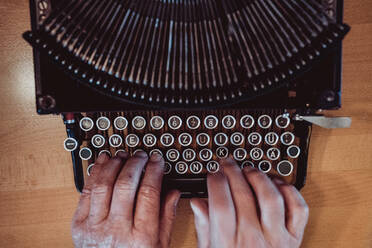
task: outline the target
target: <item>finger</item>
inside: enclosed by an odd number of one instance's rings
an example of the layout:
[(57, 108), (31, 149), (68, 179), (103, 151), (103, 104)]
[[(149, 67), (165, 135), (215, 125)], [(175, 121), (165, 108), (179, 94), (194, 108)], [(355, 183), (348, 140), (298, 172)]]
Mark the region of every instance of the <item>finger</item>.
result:
[(161, 210), (160, 219), (160, 240), (162, 247), (169, 247), (172, 229), (172, 228), (176, 214), (177, 206), (181, 195), (179, 191), (175, 190), (168, 193), (166, 197), (163, 205)]
[(207, 183), (208, 187), (209, 201), (210, 232), (212, 242), (211, 247), (234, 247), (231, 243), (235, 236), (236, 230), (236, 216), (235, 209), (233, 201), (227, 179), (221, 172), (216, 172), (218, 173), (208, 175)]
[(194, 221), (197, 235), (198, 245), (199, 248), (206, 248), (210, 247), (210, 230), (209, 217), (208, 202), (202, 199), (199, 199), (195, 198), (190, 200), (190, 205), (194, 215)]
[(286, 209), (287, 219), (286, 223), (287, 229), (296, 239), (302, 240), (302, 237), (309, 218), (309, 209), (304, 199), (297, 189), (291, 185), (286, 185), (283, 181), (279, 180), (274, 180), (279, 190), (282, 194), (284, 198)]
[(268, 177), (264, 174), (253, 168), (246, 167), (244, 170), (245, 177), (255, 192), (260, 210), (261, 219), (261, 224), (263, 231), (267, 234), (279, 233), (285, 231), (285, 216), (284, 201), (282, 196), (276, 187)]
[(135, 213), (134, 220), (134, 225), (137, 230), (144, 230), (144, 232), (149, 234), (154, 232), (152, 230), (158, 230), (159, 224), (160, 200), (161, 188), (162, 180), (164, 172), (164, 161), (161, 155), (157, 154), (152, 155), (147, 165), (145, 174), (140, 186), (138, 193)]
[(123, 160), (119, 157), (114, 157), (104, 164), (102, 164), (99, 172), (98, 179), (93, 182), (91, 193), (90, 212), (88, 220), (90, 225), (94, 225), (98, 224), (105, 219), (108, 215), (110, 209), (110, 205), (112, 197), (113, 188), (116, 178), (120, 171), (123, 164)]
[(132, 223), (133, 219), (133, 211), (135, 198), (142, 172), (148, 160), (148, 155), (144, 152), (137, 152), (134, 156), (128, 159), (121, 171), (115, 183), (110, 212), (110, 217), (117, 219), (125, 220)]
[(86, 180), (82, 193), (81, 192), (79, 203), (73, 219), (73, 223), (80, 223), (84, 221), (89, 215), (90, 205), (91, 189), (93, 184), (98, 180), (100, 172), (99, 172), (103, 164), (105, 164), (109, 159), (108, 155), (104, 154), (100, 155), (102, 156), (99, 156), (91, 170), (90, 176), (87, 177)]

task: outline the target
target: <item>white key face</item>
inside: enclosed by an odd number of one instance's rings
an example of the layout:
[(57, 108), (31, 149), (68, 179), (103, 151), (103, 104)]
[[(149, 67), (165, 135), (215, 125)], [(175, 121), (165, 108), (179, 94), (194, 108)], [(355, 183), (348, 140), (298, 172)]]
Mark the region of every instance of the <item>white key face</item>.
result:
[(151, 134), (146, 134), (143, 138), (143, 142), (146, 147), (152, 147), (156, 145), (157, 141), (157, 139), (155, 135)]
[(97, 128), (102, 131), (105, 131), (109, 129), (111, 124), (109, 119), (106, 117), (99, 117), (96, 122)]
[(178, 151), (175, 149), (171, 149), (167, 151), (166, 155), (167, 159), (171, 162), (175, 162), (179, 159), (179, 155), (180, 155)]
[(83, 160), (87, 160), (91, 159), (92, 156), (92, 152), (89, 148), (85, 147), (86, 148), (82, 148), (79, 152), (79, 157)]
[(150, 157), (155, 154), (159, 154), (159, 155), (163, 156), (163, 154), (159, 149), (155, 149), (151, 151), (150, 150), (149, 156), (150, 154)]
[(138, 136), (134, 134), (129, 134), (126, 138), (126, 143), (129, 147), (133, 148), (139, 145), (140, 140)]
[(115, 134), (111, 136), (110, 135), (109, 142), (110, 146), (116, 148), (121, 146), (123, 141), (121, 136), (119, 135)]
[(190, 167), (190, 171), (194, 174), (199, 174), (201, 173), (203, 169), (203, 165), (200, 162), (196, 161), (192, 163), (191, 163), (189, 167)]
[(201, 134), (198, 134), (196, 138), (197, 142), (198, 145), (201, 146), (207, 146), (210, 142), (210, 136), (208, 134), (204, 133), (199, 133)]
[(219, 122), (217, 117), (213, 115), (211, 115), (207, 116), (204, 120), (204, 126), (208, 129), (215, 129), (218, 125)]
[(144, 117), (140, 116), (135, 116), (137, 117), (133, 118), (132, 123), (132, 127), (137, 130), (143, 130), (146, 126), (146, 121)]
[(292, 163), (286, 160), (285, 160), (278, 163), (277, 168), (278, 173), (282, 176), (288, 176), (292, 174), (293, 170), (293, 168), (294, 168)]
[(182, 154), (183, 160), (188, 161), (186, 162), (190, 162), (194, 160), (195, 160), (196, 156), (196, 152), (192, 149), (188, 149), (184, 150)]
[(274, 161), (279, 159), (281, 154), (280, 150), (277, 148), (271, 148), (267, 150), (267, 156), (270, 160)]
[(178, 162), (175, 167), (176, 172), (179, 174), (185, 174), (187, 172), (188, 168), (188, 167), (187, 163), (180, 161), (182, 162)]
[(85, 117), (81, 119), (79, 124), (81, 129), (84, 131), (88, 132), (89, 131), (93, 129), (94, 125), (94, 123), (92, 119), (88, 117)]
[(253, 127), (255, 122), (254, 118), (253, 117), (249, 115), (246, 115), (241, 118), (240, 123), (241, 127), (243, 127), (245, 129), (249, 129)]
[(218, 172), (220, 168), (220, 164), (218, 162), (214, 161), (209, 161), (211, 162), (208, 162), (206, 167), (207, 167), (208, 172), (214, 174), (212, 173), (216, 173)]
[(191, 145), (192, 141), (192, 136), (190, 134), (186, 133), (182, 133), (179, 137), (178, 140), (179, 144), (184, 147), (186, 147), (190, 145)]
[(214, 143), (218, 146), (224, 146), (228, 143), (228, 139), (229, 140), (227, 135), (224, 133), (219, 133), (215, 135), (214, 139)]
[(187, 127), (192, 130), (198, 129), (200, 127), (201, 121), (199, 117), (195, 116), (190, 116), (189, 118), (188, 116), (187, 123)]
[(105, 144), (105, 139), (102, 135), (96, 134), (98, 135), (94, 135), (91, 140), (92, 145), (96, 148), (102, 148)]
[(173, 135), (169, 134), (170, 133), (166, 133), (162, 135), (160, 139), (161, 144), (166, 147), (169, 147), (173, 145), (174, 143), (174, 139)]
[(121, 116), (117, 117), (114, 121), (114, 125), (115, 129), (119, 130), (121, 130), (119, 131), (124, 130), (128, 127), (128, 123), (127, 119)]
[(76, 150), (78, 146), (78, 141), (77, 143), (76, 139), (72, 138), (67, 138), (64, 142), (64, 147), (66, 151), (71, 152), (75, 151)]
[(289, 147), (288, 147), (287, 151), (287, 155), (291, 158), (298, 158), (300, 154), (300, 148), (298, 146), (294, 145), (293, 145)]
[(275, 122), (277, 127), (284, 129), (287, 128), (290, 124), (290, 119), (288, 115), (289, 114), (283, 114), (285, 115), (281, 115), (276, 118)]
[(259, 148), (253, 148), (250, 152), (250, 157), (254, 160), (256, 161), (261, 160), (264, 154), (263, 150)]
[(280, 138), (282, 143), (282, 144), (290, 146), (291, 145), (292, 145), (295, 139), (295, 137), (293, 133), (289, 132), (286, 132), (282, 134)]
[(94, 165), (95, 164), (90, 164), (87, 169), (87, 175), (90, 176), (91, 176), (91, 171)]
[(233, 153), (233, 156), (235, 160), (240, 161), (241, 161), (245, 160), (247, 155), (247, 151), (246, 150), (242, 148), (240, 148), (236, 149)]
[(273, 132), (269, 132), (271, 133), (267, 133), (265, 136), (265, 140), (266, 144), (271, 145), (269, 146), (273, 146), (277, 144), (279, 140), (279, 138), (278, 134), (277, 134)]
[(226, 129), (233, 129), (236, 125), (236, 121), (235, 117), (231, 115), (229, 115), (225, 116), (222, 120), (222, 126)]
[(199, 152), (199, 157), (202, 161), (206, 162), (212, 159), (213, 155), (212, 151), (209, 149), (204, 149)]
[(229, 152), (228, 148), (224, 147), (221, 147), (217, 148), (216, 152), (216, 156), (220, 159), (227, 158), (229, 156)]
[(266, 129), (270, 128), (272, 124), (272, 120), (270, 116), (266, 115), (261, 115), (263, 116), (260, 116), (258, 120), (258, 124), (261, 128)]
[(105, 153), (107, 155), (110, 157), (111, 157), (111, 152), (107, 150), (104, 150), (100, 151), (98, 156), (99, 156)]
[(251, 144), (253, 146), (257, 146), (262, 142), (262, 138), (261, 134), (257, 133), (258, 132), (254, 132), (250, 134), (249, 133), (248, 140), (249, 144)]
[(249, 161), (246, 161), (242, 163), (241, 168), (242, 169), (246, 168), (247, 167), (255, 168), (255, 166), (253, 162)]
[(236, 146), (239, 146), (243, 144), (244, 140), (244, 135), (242, 133), (236, 132), (237, 133), (233, 133), (230, 138), (231, 145), (232, 144)]
[(262, 161), (261, 161), (258, 166), (259, 170), (264, 173), (268, 173), (271, 170), (272, 166), (270, 162), (266, 160)]
[(172, 170), (172, 167), (170, 163), (169, 162), (165, 162), (164, 173), (166, 175), (170, 174)]
[(159, 130), (163, 128), (165, 123), (163, 118), (159, 116), (155, 116), (151, 118), (150, 123), (151, 127), (155, 130)]
[(174, 129), (172, 130), (176, 130), (180, 128), (181, 128), (182, 124), (182, 119), (178, 116), (173, 116), (169, 118), (168, 123), (169, 128)]

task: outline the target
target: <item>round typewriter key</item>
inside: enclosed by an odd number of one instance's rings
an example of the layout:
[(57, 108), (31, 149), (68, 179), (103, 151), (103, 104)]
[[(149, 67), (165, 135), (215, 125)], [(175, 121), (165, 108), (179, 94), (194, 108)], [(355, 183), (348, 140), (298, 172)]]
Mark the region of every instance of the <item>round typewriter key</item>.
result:
[(250, 152), (250, 157), (254, 160), (256, 161), (261, 160), (264, 154), (263, 150), (259, 148), (253, 148)]
[(187, 149), (183, 151), (182, 156), (185, 161), (190, 162), (194, 160), (195, 160), (196, 156), (196, 152), (192, 149)]
[(170, 134), (168, 133), (166, 133), (162, 135), (160, 139), (161, 144), (166, 147), (169, 147), (173, 145), (174, 143), (174, 137)]
[(115, 134), (111, 136), (110, 135), (109, 142), (110, 146), (116, 148), (120, 146), (121, 146), (123, 141), (121, 136), (116, 134)]
[(186, 133), (181, 133), (183, 134), (179, 135), (178, 141), (181, 146), (186, 147), (190, 145), (191, 145), (192, 141), (192, 136), (190, 134)]
[(272, 124), (272, 120), (270, 116), (266, 115), (261, 115), (263, 116), (260, 116), (258, 120), (258, 124), (261, 128), (266, 129), (270, 128), (270, 127)]
[(208, 172), (214, 174), (212, 173), (217, 173), (219, 171), (220, 165), (218, 162), (214, 161), (209, 161), (211, 162), (208, 162), (206, 167), (207, 167)]
[(292, 145), (295, 139), (295, 137), (293, 133), (289, 132), (286, 132), (282, 134), (280, 138), (282, 143), (282, 144), (290, 146), (288, 145)]
[[(141, 149), (138, 149), (134, 151), (133, 154), (134, 155), (139, 152), (145, 152), (145, 151)], [(145, 169), (144, 168), (144, 170), (145, 170)]]
[(209, 149), (204, 149), (199, 152), (199, 157), (201, 160), (206, 162), (212, 159), (213, 155), (212, 151)]
[(277, 168), (278, 173), (282, 176), (287, 176), (291, 175), (293, 171), (293, 167), (292, 163), (286, 160), (285, 160), (278, 163)]
[(175, 167), (176, 172), (179, 174), (185, 174), (187, 172), (188, 168), (188, 167), (187, 163), (180, 161), (182, 162), (178, 162)]
[(230, 138), (230, 141), (233, 145), (238, 146), (242, 145), (244, 141), (244, 135), (242, 133), (236, 132), (237, 133), (233, 133)]
[(208, 134), (204, 133), (201, 133), (197, 135), (196, 140), (198, 145), (201, 146), (207, 146), (210, 142), (210, 136)]
[(101, 148), (105, 145), (105, 141), (106, 142), (104, 137), (102, 135), (96, 134), (98, 135), (94, 135), (91, 140), (92, 145), (96, 148)]
[(98, 156), (99, 156), (104, 153), (106, 153), (110, 158), (111, 156), (111, 152), (107, 150), (103, 150), (99, 152)]
[(71, 152), (75, 151), (76, 150), (78, 146), (78, 141), (77, 143), (76, 139), (72, 138), (67, 138), (64, 142), (64, 147), (66, 151)]
[(216, 152), (216, 156), (220, 159), (227, 158), (229, 154), (229, 150), (225, 147), (220, 147), (218, 148), (217, 148)]
[(236, 120), (233, 115), (228, 115), (224, 117), (223, 116), (222, 123), (223, 127), (226, 129), (233, 129), (236, 125)]
[(126, 118), (120, 116), (118, 117), (114, 120), (114, 126), (116, 129), (122, 131), (120, 130), (125, 130), (128, 126), (128, 122)]
[(244, 116), (240, 119), (240, 123), (241, 127), (246, 128), (244, 129), (249, 129), (253, 127), (255, 122), (254, 118), (250, 115), (246, 115)]
[(111, 124), (109, 119), (106, 117), (99, 117), (96, 122), (97, 128), (102, 131), (105, 131), (109, 129)]
[(228, 136), (224, 133), (219, 133), (215, 135), (214, 139), (214, 143), (218, 146), (223, 146), (227, 144), (228, 142)]
[(217, 117), (213, 115), (211, 115), (207, 116), (204, 120), (204, 126), (208, 129), (214, 129), (218, 126), (218, 122), (219, 122)]
[(169, 150), (168, 150), (166, 154), (166, 158), (171, 162), (175, 162), (179, 159), (179, 155), (180, 155), (178, 151), (175, 149), (171, 149)]
[(157, 139), (155, 135), (151, 134), (146, 134), (143, 138), (143, 142), (146, 147), (152, 147), (156, 145), (157, 141)]
[(265, 136), (265, 140), (266, 144), (271, 145), (269, 146), (273, 146), (277, 144), (279, 140), (279, 138), (278, 134), (277, 134), (273, 132), (269, 132), (271, 133), (267, 133)]
[(121, 149), (119, 151), (118, 149), (115, 153), (115, 156), (118, 156), (119, 152), (126, 153), (126, 151)]
[(150, 123), (151, 127), (155, 130), (159, 130), (163, 128), (165, 123), (163, 118), (159, 116), (155, 116), (151, 118)]
[(150, 157), (154, 154), (156, 153), (162, 156), (163, 156), (163, 154), (159, 149), (155, 149), (151, 151), (150, 150), (149, 156), (150, 154)]
[(137, 135), (133, 134), (129, 134), (126, 138), (126, 143), (129, 147), (133, 148), (137, 146), (138, 146), (138, 145), (140, 141), (139, 137)]
[(290, 158), (298, 158), (300, 154), (300, 148), (298, 146), (294, 145), (293, 145), (289, 147), (288, 146), (287, 153)]
[(166, 175), (170, 174), (170, 173), (172, 169), (172, 167), (170, 163), (169, 162), (165, 162), (164, 170), (164, 174)]
[(263, 161), (261, 161), (258, 166), (259, 170), (264, 173), (267, 173), (271, 170), (272, 166), (270, 162), (265, 160)]
[(182, 125), (182, 119), (178, 116), (173, 116), (169, 118), (168, 123), (169, 128), (170, 128), (174, 130), (180, 129)]
[(189, 167), (190, 167), (190, 171), (194, 174), (199, 174), (201, 173), (203, 169), (203, 165), (200, 162), (196, 161), (192, 163), (191, 163)]
[(246, 161), (241, 164), (241, 169), (243, 169), (247, 167), (255, 168), (255, 166), (253, 162), (249, 161)]
[(140, 116), (136, 116), (132, 121), (132, 125), (134, 129), (139, 130), (143, 130), (146, 126), (146, 121), (144, 117)]
[(262, 141), (262, 137), (259, 133), (255, 132), (251, 133), (250, 133), (248, 137), (248, 141), (250, 145), (254, 146), (258, 146), (261, 142)]
[(81, 119), (79, 124), (81, 129), (84, 131), (88, 132), (89, 131), (93, 129), (94, 125), (94, 123), (92, 119), (88, 117), (85, 117)]
[(90, 176), (91, 176), (91, 171), (92, 169), (95, 164), (90, 164), (87, 168), (87, 175)]
[(91, 159), (92, 155), (92, 153), (91, 149), (90, 149), (86, 147), (84, 148), (82, 148), (79, 152), (79, 157), (83, 160), (87, 160)]
[(187, 123), (187, 127), (192, 130), (198, 129), (200, 126), (201, 122), (199, 117), (195, 116), (190, 116), (189, 118), (188, 116)]
[(287, 128), (290, 124), (290, 119), (288, 115), (289, 114), (283, 114), (285, 115), (281, 115), (276, 118), (275, 122), (277, 126), (278, 127), (283, 129)]
[(267, 156), (270, 160), (275, 161), (273, 160), (278, 160), (280, 158), (280, 154), (281, 154), (279, 149), (277, 148), (271, 148), (267, 150)]
[(233, 156), (235, 160), (240, 161), (246, 160), (245, 159), (247, 155), (247, 151), (246, 150), (242, 148), (240, 148), (236, 149), (233, 153)]

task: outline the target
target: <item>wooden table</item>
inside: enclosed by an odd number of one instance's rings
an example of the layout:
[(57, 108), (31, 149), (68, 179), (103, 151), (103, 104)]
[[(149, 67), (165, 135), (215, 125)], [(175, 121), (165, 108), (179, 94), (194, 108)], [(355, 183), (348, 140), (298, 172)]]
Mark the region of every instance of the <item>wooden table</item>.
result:
[[(29, 13), (27, 0), (8, 1), (2, 0), (0, 4), (0, 175), (0, 247), (71, 247), (70, 220), (78, 199), (73, 183), (70, 155), (63, 150), (62, 143), (65, 137), (64, 126), (59, 116), (39, 116), (35, 113), (34, 80), (31, 49), (21, 38), (21, 33), (29, 28)], [(303, 194), (310, 207), (311, 217), (305, 236), (303, 247), (372, 247), (372, 83), (372, 2), (368, 0), (345, 0), (345, 21), (352, 25), (352, 30), (345, 42), (344, 57), (344, 79), (343, 110), (333, 114), (353, 116), (352, 129), (331, 131), (315, 127), (311, 145), (308, 178)], [(180, 204), (172, 242), (173, 247), (196, 247), (193, 219), (188, 200), (182, 200)]]

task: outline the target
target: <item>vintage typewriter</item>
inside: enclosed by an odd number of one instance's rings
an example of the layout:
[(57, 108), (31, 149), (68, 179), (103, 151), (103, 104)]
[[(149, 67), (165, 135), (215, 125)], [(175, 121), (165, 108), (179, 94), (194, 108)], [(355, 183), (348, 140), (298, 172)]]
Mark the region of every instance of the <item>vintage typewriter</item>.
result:
[(177, 188), (183, 192), (183, 197), (207, 197), (206, 175), (219, 170), (219, 159), (232, 155), (241, 167), (252, 166), (273, 177), (280, 177), (300, 189), (305, 183), (309, 143), (313, 123), (328, 128), (346, 127), (350, 125), (350, 118), (328, 118), (318, 114), (320, 110), (334, 110), (341, 107), (341, 67), (342, 41), (350, 28), (342, 22), (343, 0), (107, 0), (31, 0), (32, 31), (26, 32), (23, 37), (34, 47), (37, 109), (39, 114), (62, 114), (68, 136), (64, 143), (65, 149), (71, 153), (76, 187), (80, 192), (97, 156), (103, 152), (113, 156), (122, 149), (133, 154), (142, 150), (149, 154), (161, 153), (166, 161), (163, 190)]

